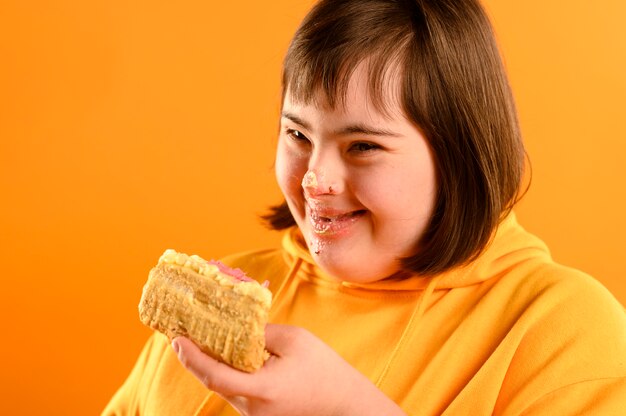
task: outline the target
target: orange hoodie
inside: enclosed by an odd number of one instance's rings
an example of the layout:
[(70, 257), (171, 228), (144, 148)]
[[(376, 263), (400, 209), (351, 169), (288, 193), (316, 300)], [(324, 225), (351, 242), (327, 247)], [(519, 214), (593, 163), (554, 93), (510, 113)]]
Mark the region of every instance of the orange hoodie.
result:
[[(261, 280), (268, 280), (275, 294), (270, 321), (305, 327), (318, 336), (375, 383), (410, 415), (626, 415), (626, 315), (623, 308), (607, 290), (589, 276), (553, 262), (545, 245), (518, 225), (514, 215), (510, 215), (500, 226), (492, 243), (476, 262), (429, 279), (417, 276), (401, 281), (388, 280), (366, 284), (340, 282), (324, 274), (313, 262), (295, 227), (285, 234), (282, 249), (251, 252), (229, 257), (223, 261)], [(106, 408), (103, 415), (237, 415), (222, 399), (207, 390), (181, 366), (164, 336), (156, 334), (150, 338), (129, 377)]]

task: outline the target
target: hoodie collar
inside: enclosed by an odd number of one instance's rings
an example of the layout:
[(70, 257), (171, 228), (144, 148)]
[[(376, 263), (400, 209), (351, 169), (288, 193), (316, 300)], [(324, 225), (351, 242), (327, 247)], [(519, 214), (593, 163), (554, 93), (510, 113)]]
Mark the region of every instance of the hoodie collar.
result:
[(283, 237), (283, 246), (288, 264), (295, 264), (298, 260), (298, 275), (303, 278), (326, 285), (339, 286), (369, 290), (390, 290), (394, 291), (413, 290), (423, 290), (435, 279), (434, 289), (448, 289), (468, 286), (482, 282), (499, 275), (521, 262), (539, 256), (550, 259), (550, 255), (547, 247), (541, 240), (526, 231), (517, 221), (515, 213), (510, 213), (499, 225), (490, 243), (479, 257), (471, 263), (454, 268), (433, 278), (421, 276), (416, 274), (402, 280), (394, 279), (386, 279), (375, 282), (362, 284), (340, 281), (325, 272), (316, 265), (305, 244), (302, 235), (297, 227), (290, 228)]

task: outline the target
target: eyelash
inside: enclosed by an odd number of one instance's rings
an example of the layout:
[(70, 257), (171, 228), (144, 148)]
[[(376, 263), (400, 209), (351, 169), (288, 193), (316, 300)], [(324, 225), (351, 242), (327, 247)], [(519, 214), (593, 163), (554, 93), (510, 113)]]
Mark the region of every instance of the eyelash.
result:
[[(377, 150), (381, 148), (379, 145), (373, 143), (367, 142), (356, 142), (352, 144), (351, 143), (350, 149), (351, 151), (355, 151), (361, 153), (368, 153)], [(364, 150), (363, 147), (367, 147)]]
[[(349, 151), (364, 154), (372, 152), (381, 149), (381, 146), (371, 142), (359, 141), (350, 144)], [(310, 143), (309, 139), (300, 132), (300, 131), (288, 128), (285, 131), (287, 136), (288, 136), (295, 142), (305, 142), (308, 144)]]
[(309, 142), (308, 138), (298, 131), (293, 129), (288, 128), (285, 130), (287, 135), (288, 136), (293, 140), (297, 142), (301, 141), (305, 141)]

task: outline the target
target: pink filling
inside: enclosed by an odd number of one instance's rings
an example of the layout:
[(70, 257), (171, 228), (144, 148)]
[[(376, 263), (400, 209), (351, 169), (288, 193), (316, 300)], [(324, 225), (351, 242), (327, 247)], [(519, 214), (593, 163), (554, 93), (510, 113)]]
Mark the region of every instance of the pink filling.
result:
[[(207, 262), (208, 264), (218, 266), (219, 271), (232, 277), (237, 281), (242, 282), (254, 282), (255, 280), (248, 277), (240, 268), (233, 269), (219, 261), (212, 260)], [(269, 286), (269, 281), (266, 280), (262, 285), (263, 287), (268, 288)]]
[(206, 263), (217, 266), (220, 272), (224, 273), (240, 281), (246, 282), (250, 282), (255, 281), (250, 278), (240, 269), (234, 269), (227, 266), (219, 261), (211, 260)]

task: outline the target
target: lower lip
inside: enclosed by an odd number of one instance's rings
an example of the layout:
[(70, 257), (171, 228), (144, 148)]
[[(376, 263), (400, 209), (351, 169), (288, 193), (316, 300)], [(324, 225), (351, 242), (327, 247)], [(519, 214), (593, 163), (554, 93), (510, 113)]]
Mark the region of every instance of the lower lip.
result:
[(312, 214), (310, 210), (307, 210), (307, 216), (312, 228), (313, 232), (320, 237), (327, 236), (329, 237), (342, 236), (346, 234), (351, 230), (353, 225), (359, 221), (363, 216), (365, 212), (358, 212), (354, 214), (337, 217), (329, 220)]

